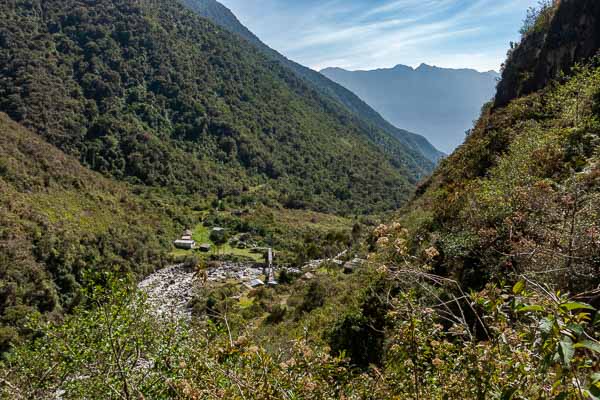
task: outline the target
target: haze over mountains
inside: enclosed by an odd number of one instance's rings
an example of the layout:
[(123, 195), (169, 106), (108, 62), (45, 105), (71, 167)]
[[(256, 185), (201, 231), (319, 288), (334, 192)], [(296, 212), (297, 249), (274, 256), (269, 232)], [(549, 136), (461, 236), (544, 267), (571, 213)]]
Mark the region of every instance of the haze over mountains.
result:
[(338, 102), (358, 117), (393, 136), (409, 150), (410, 156), (420, 163), (419, 159), (423, 157), (435, 163), (444, 155), (415, 130), (417, 134), (404, 130), (402, 125), (394, 126), (387, 121), (377, 112), (352, 92), (319, 73), (313, 70), (288, 59), (262, 42), (257, 36), (244, 26), (230, 10), (216, 0), (181, 0), (185, 5), (198, 14), (225, 28), (248, 41), (268, 58), (278, 63), (291, 71), (323, 95)]
[(389, 69), (381, 69), (369, 71), (349, 71), (339, 68), (325, 68), (321, 73), (352, 91), (394, 125), (423, 134), (435, 147), (449, 154), (464, 141), (466, 131), (473, 126), (473, 121), (479, 117), (482, 105), (492, 99), (499, 75), (495, 71), (481, 72), (469, 69), (446, 69), (423, 64), (415, 69), (402, 65)]
[(247, 40), (265, 55), (293, 72), (321, 93), (339, 102), (356, 115), (392, 135), (407, 147), (423, 155), (431, 161), (437, 162), (443, 154), (439, 150), (449, 154), (464, 141), (465, 133), (479, 116), (482, 105), (493, 97), (499, 75), (493, 71), (483, 73), (469, 69), (449, 69), (434, 67), (423, 64), (415, 69), (401, 65), (392, 68), (369, 71), (348, 71), (337, 68), (326, 68), (319, 73), (288, 59), (262, 42), (257, 36), (244, 26), (228, 8), (215, 0), (182, 0), (191, 10)]

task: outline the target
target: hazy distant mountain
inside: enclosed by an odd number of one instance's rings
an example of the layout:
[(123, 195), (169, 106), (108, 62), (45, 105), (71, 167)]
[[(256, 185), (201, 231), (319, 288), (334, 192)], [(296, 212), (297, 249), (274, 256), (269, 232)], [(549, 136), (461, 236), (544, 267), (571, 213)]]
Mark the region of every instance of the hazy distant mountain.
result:
[[(286, 67), (322, 94), (327, 96), (337, 101), (364, 121), (373, 125), (394, 137), (408, 149), (416, 165), (420, 165), (424, 171), (431, 172), (427, 162), (436, 162), (444, 155), (422, 136), (394, 126), (384, 119), (381, 115), (348, 89), (336, 83), (319, 73), (313, 70), (288, 59), (284, 56), (266, 45), (260, 39), (244, 26), (230, 10), (216, 0), (180, 0), (191, 10), (247, 40), (270, 59)], [(402, 156), (407, 157), (408, 153)]]
[(369, 71), (349, 71), (338, 68), (328, 68), (321, 71), (324, 75), (351, 90), (393, 124), (423, 134), (436, 148), (449, 153), (464, 141), (466, 130), (472, 128), (474, 120), (478, 118), (482, 105), (493, 98), (499, 75), (493, 71), (483, 73), (468, 69), (444, 69), (423, 64), (415, 69), (402, 65), (389, 69), (381, 69)]

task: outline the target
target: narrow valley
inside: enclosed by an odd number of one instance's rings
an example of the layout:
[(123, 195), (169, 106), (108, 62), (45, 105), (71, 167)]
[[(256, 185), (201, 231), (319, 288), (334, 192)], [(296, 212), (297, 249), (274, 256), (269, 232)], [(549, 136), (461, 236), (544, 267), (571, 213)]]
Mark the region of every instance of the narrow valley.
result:
[[(414, 2), (350, 0), (346, 2), (215, 0), (11, 0), (0, 2), (0, 398), (10, 400), (102, 399), (413, 400), (600, 400), (600, 3), (596, 0), (552, 0), (498, 3), (486, 0)], [(499, 41), (507, 57), (490, 56), (501, 73), (434, 67), (357, 68), (385, 60), (415, 57), (482, 64)], [(520, 24), (520, 30), (506, 35), (505, 28)], [(300, 56), (310, 68), (289, 59)]]

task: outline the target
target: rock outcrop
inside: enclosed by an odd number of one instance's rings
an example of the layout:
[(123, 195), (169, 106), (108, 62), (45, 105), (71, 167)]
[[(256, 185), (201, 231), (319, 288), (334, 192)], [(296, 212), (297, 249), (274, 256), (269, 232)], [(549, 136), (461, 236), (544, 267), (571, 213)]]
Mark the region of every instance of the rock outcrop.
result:
[(502, 76), (502, 80), (498, 86), (495, 102), (495, 108), (504, 107), (512, 100), (539, 90), (547, 86), (550, 81), (559, 77), (561, 73), (568, 73), (576, 63), (587, 60), (596, 55), (600, 47), (600, 0), (561, 0), (558, 5), (549, 25), (546, 29), (526, 35), (521, 42), (511, 53), (506, 63)]
[(219, 283), (235, 280), (241, 283), (253, 280), (262, 276), (262, 268), (256, 264), (233, 263), (222, 263), (218, 266), (207, 269), (205, 278), (194, 270), (189, 268), (184, 264), (170, 266), (153, 273), (138, 284), (138, 288), (147, 294), (147, 301), (153, 312), (157, 317), (164, 319), (190, 321), (191, 317), (191, 310), (189, 304), (193, 297), (195, 288), (206, 284)]

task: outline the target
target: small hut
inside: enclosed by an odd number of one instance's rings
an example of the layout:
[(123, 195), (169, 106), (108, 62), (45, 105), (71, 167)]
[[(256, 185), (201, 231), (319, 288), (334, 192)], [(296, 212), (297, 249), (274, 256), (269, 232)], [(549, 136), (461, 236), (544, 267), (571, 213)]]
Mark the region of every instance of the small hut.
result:
[(188, 229), (183, 232), (183, 234), (180, 239), (174, 241), (174, 246), (179, 249), (190, 250), (194, 249), (196, 246), (196, 242), (193, 240), (192, 235), (192, 231)]
[(199, 250), (202, 252), (206, 252), (204, 253), (210, 252), (211, 248), (211, 244), (206, 243), (199, 245)]
[(196, 244), (194, 240), (186, 240), (182, 238), (183, 239), (175, 240), (174, 242), (174, 246), (179, 249), (190, 250), (194, 249), (196, 246)]

